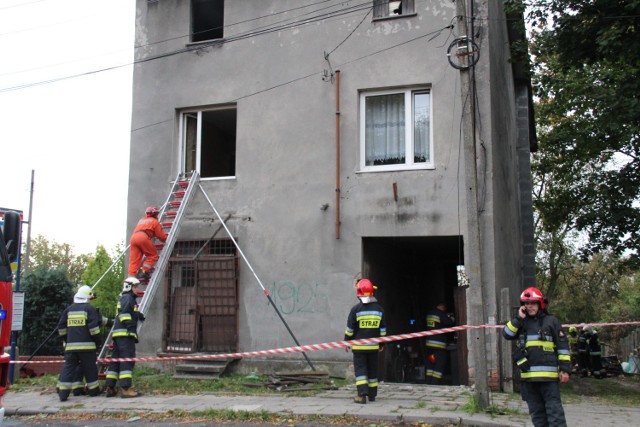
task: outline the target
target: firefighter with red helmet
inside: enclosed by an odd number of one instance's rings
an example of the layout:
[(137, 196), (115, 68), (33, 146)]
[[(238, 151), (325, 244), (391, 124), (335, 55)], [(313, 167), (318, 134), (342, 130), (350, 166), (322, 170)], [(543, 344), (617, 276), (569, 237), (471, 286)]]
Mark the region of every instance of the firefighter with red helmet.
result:
[(571, 371), (569, 345), (565, 334), (558, 319), (548, 313), (545, 309), (545, 301), (542, 292), (534, 287), (529, 287), (523, 291), (520, 297), (521, 306), (516, 317), (508, 322), (504, 327), (502, 332), (504, 337), (509, 340), (515, 340), (518, 345), (513, 354), (513, 359), (520, 371), (522, 399), (527, 402), (528, 408), (534, 426), (566, 426), (566, 420), (561, 400), (559, 383), (565, 383), (569, 381)]
[[(445, 370), (447, 366), (447, 354), (446, 350), (450, 337), (449, 333), (427, 336), (425, 343), (427, 356), (425, 369), (426, 383), (435, 385), (440, 384)], [(447, 313), (447, 307), (445, 303), (441, 302), (433, 309), (428, 312), (426, 318), (426, 329), (427, 331), (440, 329), (450, 327), (454, 325), (454, 321)]]
[(149, 279), (154, 266), (159, 258), (158, 252), (152, 239), (157, 238), (162, 242), (166, 242), (167, 236), (158, 220), (159, 208), (152, 206), (146, 209), (144, 217), (139, 220), (130, 239), (130, 255), (128, 273), (128, 277), (137, 277), (141, 279)]
[[(90, 287), (85, 285), (79, 288), (74, 297), (73, 303), (64, 310), (57, 325), (58, 332), (64, 341), (64, 365), (57, 384), (57, 389), (60, 401), (66, 401), (73, 390), (75, 396), (85, 389), (85, 385), (82, 381), (82, 377), (87, 378), (86, 391), (89, 396), (96, 396), (100, 393), (96, 363), (97, 351), (101, 341), (100, 330), (101, 319), (98, 314), (97, 309), (89, 303), (95, 297)], [(78, 366), (81, 372), (78, 379)]]
[[(360, 302), (352, 307), (348, 317), (344, 340), (347, 341), (381, 337), (386, 335), (386, 329), (384, 311), (374, 296), (375, 285), (368, 279), (361, 279), (356, 284), (356, 295)], [(384, 348), (378, 343), (360, 344), (354, 343), (351, 347), (353, 355), (355, 380), (356, 380), (357, 395), (354, 399), (354, 403), (367, 404), (367, 399), (371, 402), (375, 401), (378, 388), (378, 352)]]

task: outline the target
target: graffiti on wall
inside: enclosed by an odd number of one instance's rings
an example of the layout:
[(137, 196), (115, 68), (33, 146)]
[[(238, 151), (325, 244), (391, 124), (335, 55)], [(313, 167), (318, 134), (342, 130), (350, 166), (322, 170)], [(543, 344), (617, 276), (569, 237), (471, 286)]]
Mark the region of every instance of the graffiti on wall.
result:
[(291, 281), (281, 281), (279, 282), (274, 282), (268, 290), (275, 305), (283, 315), (301, 315), (323, 313), (328, 313), (328, 299), (323, 286), (319, 284), (299, 283)]

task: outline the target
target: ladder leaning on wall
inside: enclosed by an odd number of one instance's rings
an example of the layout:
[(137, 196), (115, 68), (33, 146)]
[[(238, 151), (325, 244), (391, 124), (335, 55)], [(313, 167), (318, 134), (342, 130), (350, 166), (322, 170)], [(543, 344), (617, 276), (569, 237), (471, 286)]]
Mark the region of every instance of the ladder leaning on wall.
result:
[[(139, 303), (138, 311), (147, 316), (149, 308), (160, 285), (171, 254), (179, 233), (182, 221), (189, 203), (199, 183), (199, 175), (197, 171), (192, 171), (189, 177), (179, 174), (173, 182), (171, 190), (161, 209), (158, 217), (161, 225), (167, 233), (167, 239), (163, 245), (157, 245), (160, 255), (150, 278), (147, 282), (141, 280), (141, 287), (144, 292), (143, 296), (138, 298)], [(113, 326), (105, 340), (97, 359), (106, 358), (112, 345)], [(139, 321), (137, 331), (139, 335), (143, 323)]]

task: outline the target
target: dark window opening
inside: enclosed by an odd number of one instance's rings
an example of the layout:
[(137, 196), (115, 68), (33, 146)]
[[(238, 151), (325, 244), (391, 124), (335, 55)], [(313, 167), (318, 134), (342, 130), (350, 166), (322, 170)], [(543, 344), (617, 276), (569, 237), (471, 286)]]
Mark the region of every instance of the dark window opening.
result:
[(235, 108), (225, 108), (221, 109), (187, 113), (183, 114), (183, 148), (184, 152), (183, 169), (186, 172), (197, 170), (202, 178), (225, 177), (235, 176), (236, 153), (236, 134), (237, 112)]
[(224, 0), (191, 0), (192, 33), (191, 42), (198, 42), (223, 38), (224, 16)]
[(415, 0), (373, 0), (374, 19), (377, 18), (384, 18), (415, 14), (415, 8), (414, 6)]

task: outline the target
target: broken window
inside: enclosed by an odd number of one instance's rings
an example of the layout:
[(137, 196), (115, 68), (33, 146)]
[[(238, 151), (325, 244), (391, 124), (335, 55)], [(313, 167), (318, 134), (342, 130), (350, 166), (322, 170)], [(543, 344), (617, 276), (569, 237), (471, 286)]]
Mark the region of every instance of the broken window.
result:
[(373, 0), (374, 7), (373, 5), (374, 18), (384, 18), (415, 14), (414, 0)]
[(362, 171), (374, 171), (416, 169), (425, 169), (433, 166), (431, 127), (431, 98), (429, 90), (425, 88), (417, 90), (403, 90), (372, 92), (363, 92), (360, 96), (360, 118), (361, 162), (360, 166)]
[(185, 112), (181, 114), (181, 170), (186, 173), (197, 170), (202, 178), (210, 178), (231, 177), (235, 176), (236, 145), (236, 106), (231, 107), (221, 107), (215, 109)]
[(200, 42), (210, 40), (223, 38), (224, 16), (224, 0), (191, 0), (191, 42)]

